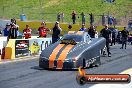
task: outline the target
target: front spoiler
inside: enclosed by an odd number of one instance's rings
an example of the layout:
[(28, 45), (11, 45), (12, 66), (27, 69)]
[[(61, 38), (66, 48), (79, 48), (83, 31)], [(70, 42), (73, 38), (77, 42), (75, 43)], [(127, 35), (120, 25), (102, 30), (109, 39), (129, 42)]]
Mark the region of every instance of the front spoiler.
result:
[(64, 62), (63, 64), (63, 68), (59, 69), (61, 68), (57, 68), (57, 61), (54, 61), (54, 67), (53, 68), (49, 68), (49, 60), (44, 60), (40, 59), (39, 63), (39, 67), (47, 70), (60, 70), (69, 71), (73, 71), (78, 70), (78, 67), (75, 66), (75, 62)]

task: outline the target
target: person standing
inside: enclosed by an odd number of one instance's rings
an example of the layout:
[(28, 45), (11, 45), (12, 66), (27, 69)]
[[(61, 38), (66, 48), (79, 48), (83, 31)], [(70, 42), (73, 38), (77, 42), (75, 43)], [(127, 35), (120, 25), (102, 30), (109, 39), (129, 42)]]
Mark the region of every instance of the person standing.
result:
[(109, 27), (110, 32), (111, 30), (112, 36), (111, 47), (114, 43), (115, 46), (116, 38), (116, 29), (112, 27)]
[(121, 31), (122, 39), (122, 47), (119, 49), (123, 49), (124, 47), (125, 44), (125, 48), (126, 50), (127, 40), (129, 33), (126, 29), (126, 27), (123, 28), (125, 29)]
[(85, 24), (85, 15), (83, 11), (81, 14), (82, 20), (82, 24)]
[(62, 24), (64, 21), (64, 13), (61, 13)]
[(9, 33), (11, 26), (9, 23), (7, 23), (5, 29), (3, 31), (3, 35), (8, 37), (9, 35)]
[(77, 23), (76, 22), (76, 12), (74, 11), (72, 12), (72, 16), (73, 24)]
[(47, 23), (43, 22), (41, 23), (41, 27), (38, 28), (39, 37), (46, 37), (47, 35), (46, 31), (50, 31), (49, 30), (46, 26), (46, 24)]
[(108, 16), (108, 24), (110, 27), (113, 23), (113, 17), (112, 16)]
[(116, 27), (117, 23), (116, 19), (117, 18), (113, 17), (113, 23), (114, 29)]
[(57, 15), (57, 21), (60, 22), (61, 16), (61, 14), (59, 12)]
[(106, 18), (104, 14), (102, 16), (102, 26), (106, 25), (105, 24), (105, 22)]
[(31, 31), (32, 31), (29, 27), (29, 25), (26, 25), (26, 27), (23, 31), (23, 36), (24, 34), (25, 39), (31, 38)]
[(91, 14), (89, 14), (90, 18), (90, 25), (93, 25), (94, 21), (94, 16), (91, 12)]
[(56, 21), (55, 26), (53, 28), (52, 40), (52, 44), (53, 43), (57, 42), (60, 38), (59, 36), (62, 30), (59, 25), (59, 23), (60, 22)]
[(11, 38), (12, 39), (16, 39), (18, 35), (17, 32), (18, 34), (18, 29), (14, 23), (12, 23), (11, 26), (11, 28), (9, 32), (9, 40)]
[(108, 56), (109, 57), (111, 57), (110, 48), (109, 43), (111, 39), (112, 35), (111, 36), (111, 31), (109, 30), (107, 25), (105, 25), (105, 29), (104, 27), (100, 32), (101, 36), (105, 38), (106, 40), (106, 45)]

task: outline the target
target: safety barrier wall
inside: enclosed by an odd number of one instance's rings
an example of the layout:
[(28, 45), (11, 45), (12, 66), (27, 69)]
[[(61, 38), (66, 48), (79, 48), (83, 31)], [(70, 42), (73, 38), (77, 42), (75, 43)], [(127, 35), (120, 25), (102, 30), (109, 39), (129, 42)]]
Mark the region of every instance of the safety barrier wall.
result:
[(49, 38), (38, 38), (35, 36), (31, 37), (33, 38), (27, 39), (9, 39), (7, 46), (5, 48), (5, 54), (4, 59), (14, 59), (26, 56), (37, 55), (39, 55), (41, 52), (43, 50), (47, 47), (52, 43), (52, 39), (51, 37)]
[(6, 47), (7, 43), (7, 37), (0, 37), (0, 62), (3, 57), (4, 47)]

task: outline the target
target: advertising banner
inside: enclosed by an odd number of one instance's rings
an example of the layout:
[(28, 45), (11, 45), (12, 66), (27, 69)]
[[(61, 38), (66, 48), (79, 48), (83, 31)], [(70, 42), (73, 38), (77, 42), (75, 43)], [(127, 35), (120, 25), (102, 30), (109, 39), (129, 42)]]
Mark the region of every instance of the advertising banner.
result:
[(38, 39), (33, 39), (29, 40), (29, 50), (31, 55), (37, 55), (41, 53), (42, 51), (43, 50), (51, 44), (52, 43), (51, 39), (52, 40), (51, 38), (36, 38)]
[(30, 40), (29, 41), (29, 49), (30, 55), (38, 55), (39, 54), (40, 46), (38, 44), (37, 39), (32, 39)]
[(29, 54), (29, 40), (16, 40), (15, 45), (15, 56), (16, 58), (26, 56), (30, 55)]

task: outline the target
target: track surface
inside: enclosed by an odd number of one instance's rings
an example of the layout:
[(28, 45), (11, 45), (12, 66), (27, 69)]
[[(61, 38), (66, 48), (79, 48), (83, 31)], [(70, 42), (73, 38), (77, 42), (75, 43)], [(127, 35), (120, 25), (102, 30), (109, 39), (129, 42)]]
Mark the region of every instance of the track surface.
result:
[[(78, 85), (76, 81), (76, 77), (77, 71), (56, 71), (40, 70), (38, 67), (38, 59), (33, 60), (19, 62), (16, 62), (4, 64), (0, 64), (0, 88), (88, 88), (94, 84), (87, 84), (83, 86)], [(127, 49), (119, 49), (121, 45), (117, 45), (111, 47), (111, 49), (112, 57), (101, 57), (101, 59), (102, 65), (101, 65), (98, 67), (91, 68), (87, 69), (87, 73), (94, 73), (92, 74), (101, 73), (119, 73), (127, 69), (132, 68), (132, 45), (128, 45)]]

